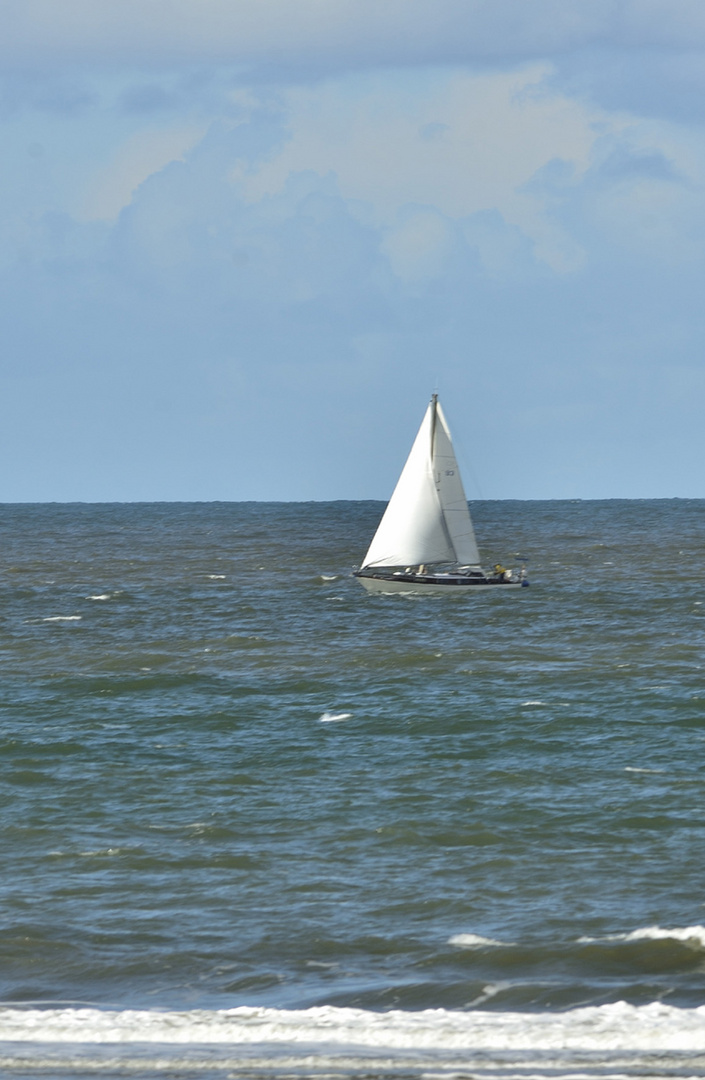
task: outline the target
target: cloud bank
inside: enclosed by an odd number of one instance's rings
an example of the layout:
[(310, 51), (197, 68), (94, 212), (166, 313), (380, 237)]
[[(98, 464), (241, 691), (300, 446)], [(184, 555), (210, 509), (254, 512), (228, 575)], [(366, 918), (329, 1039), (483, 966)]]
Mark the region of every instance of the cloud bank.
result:
[(3, 58), (10, 62), (99, 63), (116, 64), (210, 62), (240, 64), (269, 71), (309, 66), (338, 73), (349, 66), (357, 69), (415, 64), (499, 62), (530, 60), (603, 45), (661, 51), (698, 49), (705, 45), (705, 14), (696, 0), (535, 0), (530, 5), (523, 0), (388, 0), (383, 5), (371, 0), (210, 0), (153, 0), (148, 4), (135, 0), (63, 0), (3, 0), (0, 8), (4, 29), (1, 46)]

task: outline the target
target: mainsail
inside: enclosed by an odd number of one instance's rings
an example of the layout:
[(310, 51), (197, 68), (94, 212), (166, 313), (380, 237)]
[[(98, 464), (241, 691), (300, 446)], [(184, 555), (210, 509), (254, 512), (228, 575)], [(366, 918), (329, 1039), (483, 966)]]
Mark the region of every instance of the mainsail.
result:
[(480, 558), (466, 499), (447, 423), (434, 393), (401, 475), (363, 563), (363, 567), (413, 566), (452, 563), (464, 566), (479, 566)]

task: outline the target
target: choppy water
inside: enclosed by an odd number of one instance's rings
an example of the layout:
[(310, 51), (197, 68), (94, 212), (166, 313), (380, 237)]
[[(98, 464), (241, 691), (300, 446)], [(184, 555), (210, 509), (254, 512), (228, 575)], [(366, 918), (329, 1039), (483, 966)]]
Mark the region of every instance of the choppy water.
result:
[(427, 1076), (705, 1076), (705, 585), (702, 566), (705, 501), (476, 503), (472, 514), (487, 563), (528, 552), (532, 588), (510, 593), (441, 598), (370, 597), (348, 573), (366, 548), (383, 506), (373, 503), (0, 506), (0, 1040), (0, 1074), (17, 1077)]

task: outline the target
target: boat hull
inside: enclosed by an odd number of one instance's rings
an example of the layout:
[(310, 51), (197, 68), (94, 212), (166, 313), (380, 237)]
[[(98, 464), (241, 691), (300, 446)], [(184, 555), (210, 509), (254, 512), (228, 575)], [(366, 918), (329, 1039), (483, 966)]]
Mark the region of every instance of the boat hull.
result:
[(467, 595), (490, 590), (499, 591), (510, 589), (517, 589), (528, 585), (527, 580), (515, 581), (492, 580), (485, 578), (474, 579), (456, 575), (401, 575), (390, 577), (382, 575), (376, 576), (357, 573), (354, 576), (369, 593), (386, 594), (396, 593), (424, 595)]

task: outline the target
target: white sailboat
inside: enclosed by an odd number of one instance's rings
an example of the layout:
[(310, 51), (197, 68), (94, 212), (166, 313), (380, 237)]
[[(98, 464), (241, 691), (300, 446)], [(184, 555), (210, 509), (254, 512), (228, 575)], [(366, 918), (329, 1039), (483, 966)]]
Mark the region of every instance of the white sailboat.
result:
[(498, 564), (489, 572), (483, 571), (468, 506), (447, 423), (436, 394), (433, 394), (406, 463), (361, 567), (353, 573), (368, 591), (385, 593), (396, 592), (457, 594), (492, 588), (517, 588), (528, 585), (524, 566), (518, 571), (506, 569)]

